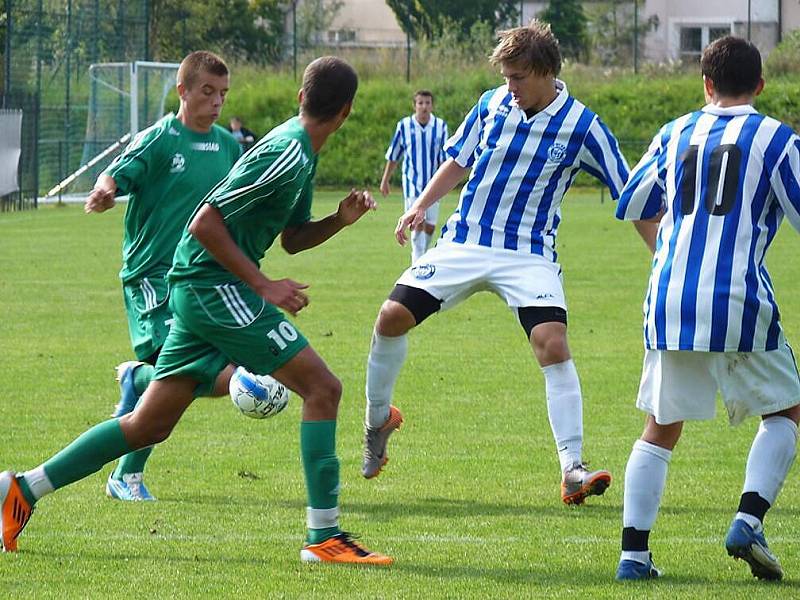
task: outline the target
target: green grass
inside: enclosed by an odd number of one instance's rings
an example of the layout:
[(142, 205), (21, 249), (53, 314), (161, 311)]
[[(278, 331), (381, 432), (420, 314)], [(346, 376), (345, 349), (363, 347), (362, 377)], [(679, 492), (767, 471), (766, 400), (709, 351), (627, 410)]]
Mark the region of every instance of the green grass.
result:
[[(397, 564), (387, 570), (300, 564), (305, 498), (298, 444), (299, 404), (296, 397), (281, 417), (261, 422), (241, 418), (226, 399), (199, 400), (152, 458), (147, 481), (160, 501), (140, 506), (112, 502), (102, 495), (108, 468), (43, 500), (20, 541), (20, 553), (0, 556), (0, 596), (19, 598), (171, 597), (544, 598), (751, 598), (785, 598), (800, 595), (800, 486), (793, 472), (766, 523), (770, 544), (784, 563), (787, 579), (779, 586), (759, 583), (726, 555), (721, 543), (739, 497), (746, 455), (757, 420), (732, 430), (721, 413), (715, 421), (688, 425), (673, 459), (662, 511), (651, 540), (656, 563), (667, 572), (663, 581), (621, 587), (612, 581), (618, 556), (624, 465), (644, 419), (634, 407), (642, 354), (640, 309), (650, 258), (630, 225), (613, 220), (613, 206), (589, 192), (568, 195), (559, 245), (570, 309), (570, 339), (585, 395), (586, 457), (617, 477), (606, 495), (574, 510), (560, 503), (558, 464), (545, 410), (543, 379), (513, 314), (492, 294), (479, 294), (455, 309), (435, 317), (411, 335), (409, 357), (396, 389), (396, 402), (404, 410), (407, 425), (391, 440), (391, 462), (378, 480), (366, 481), (360, 475), (364, 372), (372, 324), (381, 303), (408, 262), (409, 250), (395, 246), (391, 231), (401, 208), (397, 196), (383, 201), (380, 210), (320, 248), (290, 258), (275, 248), (262, 265), (266, 273), (310, 283), (311, 305), (294, 321), (345, 384), (337, 443), (341, 460), (343, 526), (361, 534), (371, 548), (394, 555)], [(122, 207), (104, 215), (84, 215), (79, 205), (0, 215), (0, 468), (26, 469), (37, 465), (109, 413), (117, 398), (112, 366), (131, 357), (118, 282)], [(770, 264), (790, 341), (800, 338), (800, 298), (796, 257), (800, 247), (795, 233), (785, 226), (771, 253)], [(339, 195), (319, 192), (316, 213), (327, 214)]]

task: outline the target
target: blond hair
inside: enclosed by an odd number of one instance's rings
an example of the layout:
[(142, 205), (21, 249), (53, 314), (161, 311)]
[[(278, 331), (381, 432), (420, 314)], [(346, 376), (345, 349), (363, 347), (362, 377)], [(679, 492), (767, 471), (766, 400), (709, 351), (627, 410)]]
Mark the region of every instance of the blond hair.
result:
[(527, 26), (514, 28), (499, 32), (499, 42), (490, 57), (490, 62), (495, 65), (515, 63), (524, 65), (538, 75), (547, 75), (558, 76), (561, 66), (561, 58), (558, 40), (552, 32), (549, 24), (534, 18)]

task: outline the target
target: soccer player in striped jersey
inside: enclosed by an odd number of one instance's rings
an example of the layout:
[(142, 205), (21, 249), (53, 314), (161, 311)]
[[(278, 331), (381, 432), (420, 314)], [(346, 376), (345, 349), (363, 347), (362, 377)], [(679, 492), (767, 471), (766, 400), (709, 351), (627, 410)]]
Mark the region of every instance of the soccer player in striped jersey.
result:
[(388, 437), (403, 421), (399, 410), (391, 404), (393, 388), (407, 354), (407, 332), (438, 311), (451, 308), (479, 290), (490, 290), (502, 298), (519, 320), (544, 374), (547, 406), (562, 473), (562, 501), (580, 505), (588, 495), (602, 494), (612, 480), (607, 470), (588, 471), (582, 460), (582, 398), (578, 375), (567, 344), (567, 310), (555, 245), (556, 234), (561, 218), (561, 202), (572, 181), (581, 169), (598, 178), (616, 199), (629, 173), (614, 136), (595, 114), (569, 94), (564, 83), (556, 78), (562, 66), (558, 44), (548, 25), (534, 19), (530, 25), (503, 32), (490, 60), (498, 66), (507, 84), (484, 93), (446, 145), (447, 158), (419, 198), (400, 219), (395, 234), (402, 245), (407, 239), (407, 229), (422, 223), (426, 209), (469, 174), (456, 210), (446, 223), (438, 243), (401, 276), (377, 317), (367, 366), (365, 443), (362, 473), (367, 478), (375, 477), (387, 461), (386, 448)]
[[(112, 208), (118, 195), (128, 195), (124, 221), (123, 264), (120, 274), (131, 342), (137, 360), (124, 362), (116, 368), (122, 397), (112, 414), (115, 418), (131, 412), (153, 375), (155, 362), (167, 336), (173, 316), (169, 306), (169, 290), (166, 277), (182, 232), (197, 203), (226, 175), (241, 154), (240, 146), (230, 133), (215, 123), (224, 104), (229, 85), (229, 68), (219, 56), (207, 51), (196, 51), (185, 57), (177, 72), (177, 89), (180, 105), (177, 115), (169, 114), (138, 134), (128, 146), (99, 177), (85, 204), (86, 213), (100, 213)], [(153, 448), (144, 448), (122, 458), (107, 480), (106, 493), (110, 498), (126, 501), (156, 500), (143, 481), (143, 471)], [(232, 366), (220, 380), (213, 395), (226, 395)]]
[[(428, 90), (419, 90), (414, 95), (414, 114), (401, 119), (397, 124), (391, 143), (386, 153), (386, 164), (379, 189), (385, 198), (390, 192), (390, 180), (399, 160), (403, 161), (402, 175), (405, 210), (409, 209), (422, 192), (438, 168), (445, 161), (444, 146), (448, 138), (448, 130), (446, 122), (432, 114), (434, 102), (433, 94)], [(439, 203), (435, 202), (426, 211), (424, 221), (411, 232), (412, 264), (426, 251), (433, 235), (438, 218)]]
[(10, 470), (0, 474), (0, 495), (3, 549), (15, 551), (18, 536), (28, 520), (34, 503), (46, 494), (89, 475), (120, 455), (165, 440), (197, 394), (210, 389), (231, 360), (255, 373), (269, 373), (304, 399), (300, 443), (308, 496), (306, 543), (300, 553), (303, 561), (387, 565), (392, 558), (369, 551), (338, 526), (339, 463), (335, 448), (335, 430), (341, 383), (280, 309), (295, 314), (308, 305), (307, 286), (290, 279), (271, 280), (259, 270), (259, 262), (280, 234), (283, 249), (292, 254), (318, 246), (376, 206), (369, 192), (352, 191), (339, 205), (337, 211), (321, 220), (311, 221), (313, 185), (319, 151), (349, 116), (357, 86), (357, 75), (350, 65), (336, 57), (322, 57), (312, 62), (305, 71), (299, 97), (300, 114), (272, 130), (238, 161), (228, 175), (199, 203), (182, 234), (168, 278), (175, 321), (157, 361), (156, 374), (133, 413), (98, 424), (35, 470), (15, 476)]
[(707, 46), (701, 60), (706, 106), (662, 126), (622, 191), (616, 215), (621, 219), (657, 222), (657, 242), (644, 308), (645, 354), (637, 406), (648, 415), (643, 435), (634, 445), (626, 468), (621, 556), (616, 579), (645, 579), (660, 576), (649, 552), (648, 537), (657, 516), (672, 452), (681, 434), (683, 421), (714, 418), (716, 392), (720, 391), (732, 426), (753, 414), (763, 417), (747, 458), (743, 491), (725, 543), (729, 555), (744, 559), (758, 579), (781, 579), (782, 567), (767, 546), (763, 531), (764, 515), (774, 503), (794, 459), (800, 413), (800, 382), (793, 353), (783, 335), (772, 283), (763, 260), (784, 216), (800, 231), (800, 139), (787, 125), (757, 112), (751, 104), (764, 88), (759, 50), (748, 41), (728, 35)]

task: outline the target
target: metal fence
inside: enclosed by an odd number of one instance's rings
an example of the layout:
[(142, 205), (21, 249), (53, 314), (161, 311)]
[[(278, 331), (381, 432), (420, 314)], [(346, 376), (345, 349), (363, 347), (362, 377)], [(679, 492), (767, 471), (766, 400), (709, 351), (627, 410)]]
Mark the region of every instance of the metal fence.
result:
[[(6, 18), (0, 25), (0, 37), (3, 41), (2, 54), (1, 108), (23, 110), (22, 149), (20, 164), (20, 191), (15, 195), (0, 199), (0, 211), (35, 207), (39, 196), (78, 167), (83, 153), (90, 85), (88, 70), (90, 64), (99, 62), (149, 60), (148, 0), (3, 0)], [(97, 140), (100, 149), (115, 140)]]

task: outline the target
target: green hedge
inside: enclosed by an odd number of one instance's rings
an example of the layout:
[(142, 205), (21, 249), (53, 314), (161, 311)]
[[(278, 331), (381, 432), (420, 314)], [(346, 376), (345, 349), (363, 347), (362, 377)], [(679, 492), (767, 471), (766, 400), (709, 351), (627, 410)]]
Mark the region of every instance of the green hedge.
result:
[[(401, 79), (376, 76), (361, 82), (351, 118), (323, 149), (316, 182), (324, 186), (377, 186), (384, 166), (384, 154), (398, 119), (411, 113), (411, 96), (416, 88), (430, 88), (436, 96), (435, 113), (446, 120), (452, 133), (483, 91), (502, 84), (500, 76), (486, 67), (454, 73), (450, 76), (438, 75), (408, 83)], [(572, 94), (601, 116), (622, 143), (623, 150), (631, 164), (635, 163), (661, 125), (668, 121), (703, 105), (702, 81), (698, 75), (688, 74), (616, 76), (581, 67), (573, 67), (562, 74)], [(296, 113), (297, 84), (290, 76), (246, 68), (233, 70), (232, 84), (222, 121), (235, 114), (242, 118), (246, 126), (261, 135)], [(765, 91), (757, 102), (758, 110), (791, 124), (796, 130), (800, 124), (800, 81), (786, 79), (768, 81)]]

